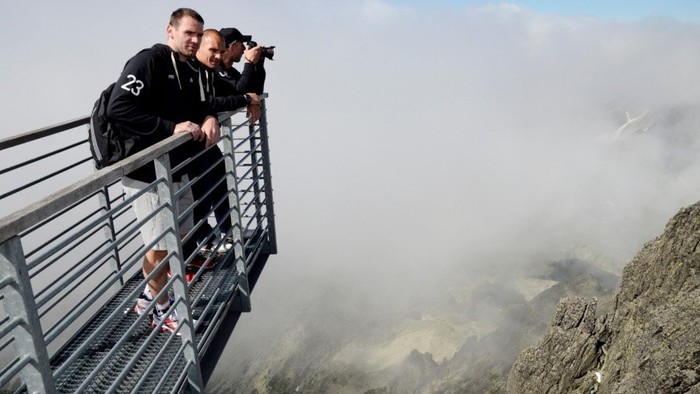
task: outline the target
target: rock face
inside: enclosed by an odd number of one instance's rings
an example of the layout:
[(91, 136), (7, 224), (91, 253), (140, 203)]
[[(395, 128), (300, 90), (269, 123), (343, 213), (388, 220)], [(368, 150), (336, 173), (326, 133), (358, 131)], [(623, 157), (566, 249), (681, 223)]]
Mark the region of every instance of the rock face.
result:
[[(537, 343), (547, 331), (549, 317), (556, 313), (559, 302), (563, 297), (575, 295), (581, 300), (596, 297), (598, 310), (610, 311), (620, 279), (616, 275), (600, 270), (592, 262), (576, 259), (566, 259), (538, 263), (523, 270), (529, 274), (524, 283), (537, 283), (527, 297), (515, 290), (507, 280), (486, 281), (454, 291), (441, 293), (443, 303), (432, 301), (386, 320), (359, 322), (353, 319), (346, 320), (334, 319), (332, 329), (319, 323), (320, 317), (312, 324), (291, 325), (282, 339), (269, 341), (271, 353), (257, 359), (243, 359), (238, 352), (231, 362), (237, 371), (207, 387), (207, 393), (276, 393), (303, 392), (383, 394), (390, 393), (504, 393), (509, 372), (520, 351)], [(580, 304), (575, 318), (562, 308), (557, 315), (562, 329), (578, 326), (591, 333), (596, 305)], [(587, 372), (585, 367), (573, 369), (572, 377), (580, 371)], [(563, 382), (552, 385), (555, 390), (570, 383)], [(595, 341), (587, 349), (597, 349)], [(578, 354), (573, 354), (568, 358), (575, 359)], [(353, 330), (343, 330), (344, 325)]]
[(538, 346), (526, 349), (520, 355), (510, 371), (507, 386), (508, 393), (700, 393), (700, 202), (682, 210), (668, 222), (664, 234), (647, 244), (624, 269), (621, 285), (611, 312), (595, 319), (596, 300), (573, 297), (563, 299), (547, 332)]
[(534, 393), (539, 392), (554, 393), (569, 392), (570, 388), (580, 386), (588, 371), (600, 356), (600, 349), (595, 334), (595, 317), (596, 299), (586, 300), (580, 297), (565, 298), (559, 305), (551, 328), (545, 335), (539, 346), (526, 349), (519, 356), (511, 371), (507, 387), (507, 391), (515, 393)]

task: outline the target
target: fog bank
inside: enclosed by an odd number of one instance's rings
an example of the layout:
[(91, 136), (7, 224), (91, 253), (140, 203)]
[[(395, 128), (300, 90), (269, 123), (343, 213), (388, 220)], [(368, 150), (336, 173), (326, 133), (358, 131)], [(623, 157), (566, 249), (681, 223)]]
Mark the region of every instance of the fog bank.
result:
[[(312, 319), (316, 327), (329, 324), (329, 331), (352, 326), (426, 300), (452, 283), (474, 283), (495, 272), (515, 272), (531, 263), (581, 254), (593, 256), (616, 273), (644, 243), (661, 233), (665, 221), (680, 208), (698, 200), (698, 100), (699, 26), (661, 18), (622, 23), (587, 17), (544, 16), (514, 5), (455, 8), (412, 8), (371, 1), (337, 10), (315, 4), (315, 18), (301, 29), (325, 32), (303, 42), (310, 52), (283, 54), (290, 57), (274, 65), (270, 112), (279, 254), (272, 257), (253, 296), (253, 313), (242, 319), (229, 353), (238, 357), (262, 357), (292, 323)], [(296, 104), (291, 108), (278, 105), (291, 97)]]

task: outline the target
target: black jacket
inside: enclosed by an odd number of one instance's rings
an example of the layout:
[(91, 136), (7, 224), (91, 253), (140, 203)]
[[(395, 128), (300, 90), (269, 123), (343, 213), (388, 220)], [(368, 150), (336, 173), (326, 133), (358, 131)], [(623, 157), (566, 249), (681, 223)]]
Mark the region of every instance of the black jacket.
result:
[(245, 62), (242, 74), (233, 67), (226, 69), (222, 66), (217, 72), (218, 76), (216, 83), (217, 91), (220, 96), (226, 96), (253, 92), (257, 94), (262, 94), (266, 72), (263, 65), (264, 59), (260, 59), (257, 64)]
[[(136, 148), (134, 152), (142, 150), (172, 135), (176, 124), (185, 121), (190, 121), (201, 125), (206, 115), (214, 115), (215, 111), (207, 100), (202, 87), (200, 66), (196, 61), (179, 61), (177, 54), (165, 44), (157, 44), (150, 48), (142, 50), (127, 62), (113, 90), (107, 109), (107, 115), (110, 120), (120, 126), (123, 137), (127, 143), (133, 144)], [(176, 151), (170, 163), (174, 166), (200, 148), (201, 143), (190, 141)], [(155, 181), (155, 172), (152, 162), (129, 174), (129, 177), (146, 182)], [(175, 174), (177, 181), (181, 174)]]
[(245, 95), (239, 92), (228, 90), (233, 93), (227, 95), (223, 95), (217, 90), (217, 86), (219, 86), (219, 78), (218, 73), (210, 69), (205, 69), (203, 66), (203, 77), (205, 94), (210, 104), (216, 112), (234, 111), (247, 105), (249, 102)]

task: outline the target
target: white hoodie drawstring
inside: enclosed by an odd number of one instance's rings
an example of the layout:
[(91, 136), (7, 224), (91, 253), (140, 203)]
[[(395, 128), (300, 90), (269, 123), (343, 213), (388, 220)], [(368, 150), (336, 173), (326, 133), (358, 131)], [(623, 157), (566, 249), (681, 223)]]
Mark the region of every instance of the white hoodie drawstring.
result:
[(197, 70), (198, 74), (199, 83), (200, 93), (200, 99), (201, 101), (205, 101), (205, 95), (204, 91), (201, 77), (201, 73), (199, 69)]
[(182, 90), (182, 86), (180, 80), (179, 73), (175, 58), (174, 53), (174, 51), (171, 51), (171, 58), (172, 62), (175, 72), (179, 87), (180, 87), (180, 90)]
[[(180, 90), (182, 90), (182, 87), (179, 75), (179, 73), (177, 65), (175, 58), (174, 51), (171, 51), (171, 60), (173, 65)], [(200, 92), (200, 98), (201, 102), (206, 100), (201, 77), (201, 72), (199, 68), (197, 68), (199, 88)], [(189, 66), (194, 70), (194, 69), (189, 63), (185, 63)]]

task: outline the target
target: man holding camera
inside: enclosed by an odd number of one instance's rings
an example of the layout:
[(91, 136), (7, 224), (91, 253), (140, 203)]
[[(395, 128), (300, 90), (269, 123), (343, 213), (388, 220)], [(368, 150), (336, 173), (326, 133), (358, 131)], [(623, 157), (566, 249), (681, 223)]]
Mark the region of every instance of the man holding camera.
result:
[[(265, 77), (264, 62), (264, 57), (272, 58), (274, 47), (267, 48), (255, 45), (251, 40), (253, 36), (247, 35), (243, 35), (237, 28), (224, 28), (219, 31), (224, 39), (225, 45), (225, 50), (219, 70), (219, 83), (217, 86), (217, 94), (224, 96), (238, 94), (248, 92), (253, 92), (259, 94), (263, 93), (263, 89)], [(243, 56), (245, 56), (245, 64), (242, 72), (240, 72), (233, 67), (233, 63), (240, 62)], [(244, 43), (254, 44), (246, 48)]]

